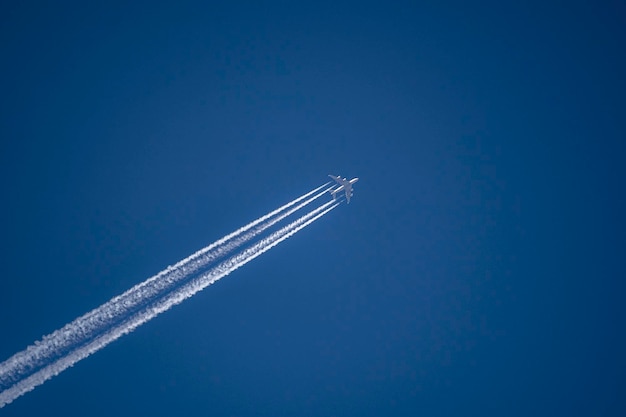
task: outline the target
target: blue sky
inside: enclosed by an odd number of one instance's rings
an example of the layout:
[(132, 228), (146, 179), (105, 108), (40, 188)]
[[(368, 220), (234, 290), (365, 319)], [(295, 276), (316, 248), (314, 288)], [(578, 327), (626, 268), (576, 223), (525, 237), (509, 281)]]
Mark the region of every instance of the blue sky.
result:
[(598, 5), (587, 2), (540, 2), (509, 5), (501, 2), (363, 3), (230, 2), (102, 4), (32, 2), (0, 5), (0, 165), (3, 193), (0, 298), (0, 360), (216, 239), (326, 181), (328, 173), (360, 177), (353, 200), (238, 271), (5, 407), (3, 415), (33, 415), (44, 412), (67, 415), (418, 415), (624, 415), (626, 375), (623, 292), (626, 205), (623, 198), (626, 152), (626, 5), (616, 0)]

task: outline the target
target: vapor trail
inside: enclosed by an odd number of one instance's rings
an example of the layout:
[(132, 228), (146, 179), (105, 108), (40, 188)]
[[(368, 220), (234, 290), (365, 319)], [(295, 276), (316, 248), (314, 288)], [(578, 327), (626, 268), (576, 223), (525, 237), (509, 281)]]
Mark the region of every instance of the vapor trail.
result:
[[(201, 290), (283, 241), (336, 207), (339, 203), (331, 201), (303, 216), (250, 247), (211, 268), (199, 276), (188, 281), (171, 291), (154, 298), (154, 289), (143, 284), (165, 275), (161, 273), (134, 287), (126, 293), (72, 322), (4, 362), (0, 366), (0, 383), (4, 391), (0, 392), (0, 408), (113, 341)], [(148, 304), (142, 304), (141, 309), (115, 322), (106, 321), (108, 317), (118, 313), (110, 309), (116, 307), (114, 302), (130, 292), (134, 292), (132, 300), (149, 300)], [(215, 248), (242, 233), (267, 220), (323, 188), (326, 184), (284, 206), (229, 235), (208, 247)], [(188, 260), (192, 260), (198, 253), (209, 253), (206, 248), (165, 270), (183, 272)], [(321, 193), (289, 211), (289, 214), (316, 199)], [(265, 228), (275, 224), (278, 220), (273, 218)], [(37, 371), (27, 376), (28, 371), (38, 367)], [(282, 213), (279, 218), (285, 218), (288, 214)], [(94, 335), (93, 325), (99, 330)]]
[(25, 350), (14, 355), (0, 365), (0, 389), (6, 388), (42, 366), (74, 349), (76, 345), (86, 342), (117, 322), (163, 294), (220, 258), (225, 256), (267, 229), (323, 195), (327, 190), (314, 194), (329, 184), (325, 184), (265, 215), (195, 253), (134, 287), (99, 307), (74, 320), (69, 324), (36, 342)]

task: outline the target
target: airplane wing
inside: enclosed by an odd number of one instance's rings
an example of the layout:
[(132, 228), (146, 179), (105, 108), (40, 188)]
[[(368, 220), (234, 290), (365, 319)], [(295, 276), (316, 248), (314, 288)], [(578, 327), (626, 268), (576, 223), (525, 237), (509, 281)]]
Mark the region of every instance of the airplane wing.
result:
[(339, 176), (334, 176), (329, 174), (328, 176), (334, 180), (339, 184), (341, 185), (345, 185), (346, 180), (341, 179), (341, 177)]

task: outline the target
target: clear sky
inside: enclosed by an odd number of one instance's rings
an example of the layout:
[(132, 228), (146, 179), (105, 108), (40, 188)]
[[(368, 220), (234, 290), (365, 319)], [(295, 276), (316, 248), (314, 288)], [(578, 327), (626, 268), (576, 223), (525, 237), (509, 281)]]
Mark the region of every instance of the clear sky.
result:
[(626, 415), (625, 259), (626, 67), (626, 4), (614, 0), (602, 2), (350, 2), (133, 2), (3, 2), (0, 6), (0, 161), (2, 187), (0, 273), (0, 360), (238, 227), (325, 182), (329, 173), (359, 177), (353, 200), (213, 286), (138, 329), (2, 409), (2, 416), (53, 414), (69, 416), (152, 415), (277, 416)]

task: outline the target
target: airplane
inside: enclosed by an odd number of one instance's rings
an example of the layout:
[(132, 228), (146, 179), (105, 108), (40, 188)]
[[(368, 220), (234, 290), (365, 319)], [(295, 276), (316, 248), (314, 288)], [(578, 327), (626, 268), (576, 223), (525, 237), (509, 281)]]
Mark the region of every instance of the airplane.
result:
[(357, 182), (360, 178), (354, 178), (348, 181), (347, 178), (343, 178), (343, 179), (339, 176), (327, 175), (341, 185), (336, 190), (329, 190), (335, 200), (336, 198), (336, 194), (344, 189), (347, 200), (348, 204), (353, 193), (352, 185)]

